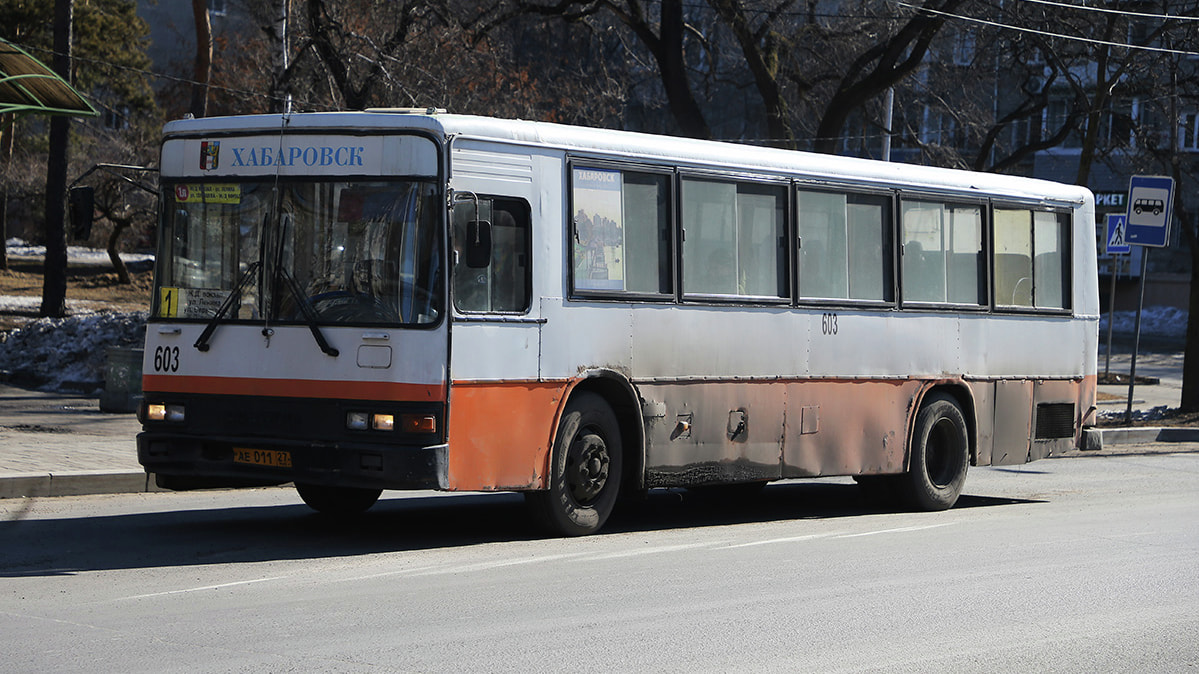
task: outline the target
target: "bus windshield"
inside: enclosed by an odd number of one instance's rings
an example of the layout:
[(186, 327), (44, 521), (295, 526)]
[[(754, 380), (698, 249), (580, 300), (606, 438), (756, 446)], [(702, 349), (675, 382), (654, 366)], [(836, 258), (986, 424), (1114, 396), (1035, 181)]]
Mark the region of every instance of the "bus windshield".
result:
[[(435, 323), (442, 311), (440, 210), (435, 183), (416, 181), (180, 182), (166, 187), (156, 309), (157, 317), (203, 320), (305, 322), (327, 325), (418, 325)], [(229, 305), (219, 318), (218, 311), (228, 301)]]

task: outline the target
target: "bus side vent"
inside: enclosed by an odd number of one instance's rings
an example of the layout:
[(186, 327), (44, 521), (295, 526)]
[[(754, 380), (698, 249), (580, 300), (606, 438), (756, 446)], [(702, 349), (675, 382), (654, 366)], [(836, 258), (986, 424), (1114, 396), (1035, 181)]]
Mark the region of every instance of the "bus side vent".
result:
[(1043, 403), (1037, 405), (1035, 439), (1039, 440), (1074, 437), (1074, 403)]

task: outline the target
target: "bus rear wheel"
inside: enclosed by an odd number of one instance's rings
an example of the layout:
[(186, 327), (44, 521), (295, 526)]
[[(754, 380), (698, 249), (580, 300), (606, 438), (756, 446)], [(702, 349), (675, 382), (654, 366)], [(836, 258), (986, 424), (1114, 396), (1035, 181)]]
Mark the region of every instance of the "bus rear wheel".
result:
[(932, 511), (950, 509), (957, 501), (962, 491), (969, 463), (969, 443), (968, 430), (963, 413), (955, 400), (944, 394), (933, 394), (925, 401), (917, 415), (910, 453), (910, 468), (897, 485), (910, 506), (919, 510)]
[(326, 486), (302, 483), (296, 483), (296, 489), (302, 500), (310, 507), (319, 513), (336, 516), (347, 516), (362, 513), (375, 504), (381, 494), (381, 489)]
[(547, 491), (526, 492), (526, 501), (541, 524), (558, 536), (579, 536), (596, 532), (603, 526), (614, 508), (620, 489), (622, 466), (622, 448), (618, 422), (610, 406), (599, 395), (586, 392), (576, 395), (567, 403), (552, 450)]

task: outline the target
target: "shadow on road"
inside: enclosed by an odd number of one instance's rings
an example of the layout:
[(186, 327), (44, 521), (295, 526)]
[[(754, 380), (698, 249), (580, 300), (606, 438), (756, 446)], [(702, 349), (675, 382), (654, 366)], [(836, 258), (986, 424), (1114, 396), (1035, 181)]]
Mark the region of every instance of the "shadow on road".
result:
[[(497, 542), (531, 540), (545, 537), (532, 525), (520, 494), (503, 493), (384, 499), (365, 514), (345, 521), (318, 515), (302, 504), (189, 510), (61, 519), (14, 519), (0, 524), (0, 577), (68, 575), (88, 571), (339, 557), (468, 546)], [(622, 504), (600, 535), (792, 520), (820, 520), (876, 514), (888, 511), (868, 504), (852, 483), (803, 482), (771, 485), (754, 494), (693, 493), (681, 490), (654, 490), (644, 499)], [(956, 508), (990, 507), (1038, 502), (1024, 500), (964, 495)]]

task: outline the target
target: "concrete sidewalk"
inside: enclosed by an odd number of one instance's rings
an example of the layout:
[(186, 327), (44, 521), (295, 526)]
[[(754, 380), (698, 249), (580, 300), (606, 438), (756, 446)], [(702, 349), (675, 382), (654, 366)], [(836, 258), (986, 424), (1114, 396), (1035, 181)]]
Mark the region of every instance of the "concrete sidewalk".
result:
[[(141, 427), (133, 414), (102, 413), (95, 398), (32, 391), (0, 384), (0, 498), (139, 492), (158, 489), (137, 462), (135, 438)], [(1138, 452), (1199, 451), (1199, 433), (1199, 428), (1102, 428), (1091, 431), (1087, 451), (1070, 451), (1067, 456)], [(1143, 351), (1138, 359), (1137, 375), (1157, 377), (1161, 383), (1134, 387), (1133, 410), (1144, 414), (1157, 407), (1177, 408), (1181, 395), (1182, 354), (1179, 350)], [(1099, 410), (1122, 415), (1127, 405), (1127, 386), (1100, 386)], [(1127, 373), (1129, 356), (1126, 352), (1113, 354), (1111, 372)], [(1101, 346), (1099, 368), (1103, 372), (1105, 357)]]

